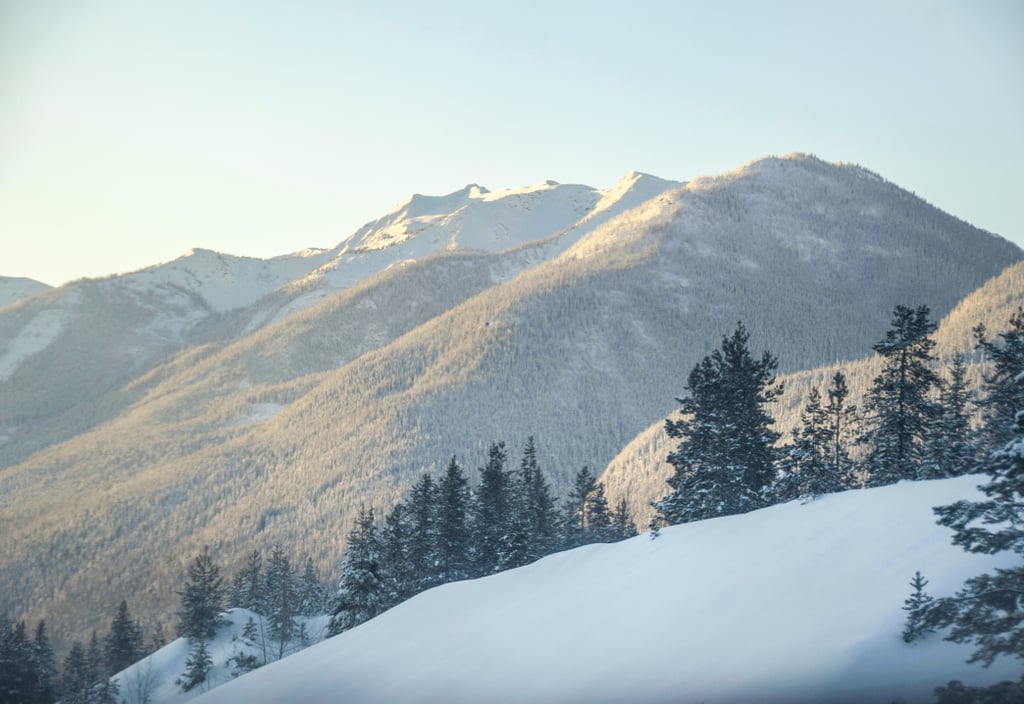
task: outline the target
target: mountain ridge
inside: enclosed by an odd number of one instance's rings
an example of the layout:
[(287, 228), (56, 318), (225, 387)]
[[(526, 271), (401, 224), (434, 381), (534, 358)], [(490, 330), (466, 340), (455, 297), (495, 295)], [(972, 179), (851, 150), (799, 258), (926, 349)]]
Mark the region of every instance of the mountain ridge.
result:
[[(741, 318), (748, 324), (754, 345), (773, 349), (787, 372), (866, 354), (887, 323), (894, 304), (925, 299), (939, 316), (1024, 253), (1007, 242), (956, 220), (900, 189), (854, 170), (808, 159), (784, 159), (724, 179), (699, 181), (660, 192), (603, 220), (501, 251), (440, 251), (377, 273), (340, 292), (330, 289), (330, 271), (276, 290), (248, 309), (204, 315), (203, 321), (147, 363), (131, 352), (134, 336), (132, 299), (121, 310), (99, 307), (114, 289), (93, 283), (73, 289), (94, 303), (88, 325), (73, 317), (67, 336), (23, 361), (11, 378), (0, 383), (0, 434), (0, 527), (11, 539), (0, 547), (0, 609), (69, 624), (69, 633), (88, 627), (68, 610), (102, 583), (121, 593), (140, 594), (151, 614), (173, 613), (173, 586), (188, 555), (206, 543), (215, 546), (230, 565), (253, 548), (284, 542), (330, 572), (359, 503), (390, 507), (422, 470), (437, 470), (456, 453), (471, 476), (490, 442), (505, 439), (514, 457), (529, 435), (537, 436), (540, 461), (557, 492), (564, 493), (582, 464), (603, 468), (636, 433), (670, 413), (688, 370)], [(87, 400), (57, 413), (45, 404), (70, 388)], [(101, 568), (127, 554), (140, 556), (129, 568), (111, 577)], [(109, 369), (113, 341), (131, 367)], [(17, 307), (26, 320), (44, 309), (30, 300)], [(52, 371), (70, 363), (77, 376), (63, 380)], [(81, 360), (57, 354), (73, 340)], [(173, 555), (182, 562), (160, 563), (154, 554)], [(62, 585), (56, 600), (44, 587)]]

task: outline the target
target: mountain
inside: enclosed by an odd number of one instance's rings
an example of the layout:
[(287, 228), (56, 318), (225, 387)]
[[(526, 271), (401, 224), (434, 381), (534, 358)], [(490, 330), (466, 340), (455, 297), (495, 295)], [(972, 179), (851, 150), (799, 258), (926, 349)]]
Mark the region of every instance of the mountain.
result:
[[(106, 595), (133, 596), (133, 611), (169, 622), (184, 565), (203, 544), (211, 545), (229, 573), (249, 550), (282, 542), (331, 573), (359, 504), (389, 509), (421, 471), (442, 468), (455, 453), (473, 476), (489, 442), (505, 439), (513, 462), (528, 436), (536, 435), (542, 466), (560, 493), (583, 464), (604, 468), (630, 439), (671, 412), (689, 369), (742, 319), (752, 332), (752, 344), (773, 350), (789, 372), (867, 355), (897, 303), (928, 303), (938, 317), (1023, 254), (1017, 247), (941, 212), (863, 168), (793, 155), (758, 160), (722, 176), (678, 185), (633, 173), (608, 192), (549, 183), (493, 194), (473, 186), (440, 199), (414, 198), (335, 248), (286, 259), (301, 275), (260, 278), (258, 262), (239, 274), (182, 276), (165, 286), (131, 284), (145, 273), (58, 288), (0, 313), (0, 340), (15, 340), (40, 317), (56, 317), (42, 349), (20, 358), (0, 387), (0, 532), (0, 611), (47, 619), (59, 639), (100, 627)], [(231, 278), (261, 281), (265, 295), (229, 296)], [(217, 270), (216, 254), (194, 253), (194, 258)], [(254, 301), (234, 310), (215, 301)]]
[(51, 289), (51, 286), (29, 278), (0, 276), (0, 309), (13, 304), (22, 299), (27, 298)]
[(949, 531), (936, 525), (932, 507), (965, 498), (979, 501), (976, 476), (833, 494), (805, 504), (794, 502), (746, 514), (667, 528), (653, 541), (646, 535), (612, 545), (594, 545), (550, 556), (537, 563), (487, 578), (444, 585), (421, 594), (354, 629), (218, 687), (196, 700), (201, 703), (302, 701), (403, 702), (757, 702), (818, 703), (930, 701), (933, 688), (955, 678), (977, 686), (1019, 677), (1020, 665), (1004, 658), (989, 668), (964, 663), (973, 648), (944, 641), (937, 633), (908, 645), (901, 640), (910, 580), (918, 569), (927, 577), (932, 596), (949, 596), (968, 576), (1013, 563), (1013, 557), (970, 554), (951, 544)]
[[(990, 337), (1006, 329), (1011, 316), (1024, 304), (1024, 261), (1012, 265), (967, 296), (940, 322), (933, 338), (936, 343), (935, 353), (941, 365), (947, 365), (955, 354), (964, 354), (968, 362), (968, 380), (977, 388), (981, 380), (982, 365), (975, 352), (973, 330), (979, 324), (984, 324)], [(655, 514), (649, 503), (665, 497), (669, 490), (665, 482), (673, 471), (666, 458), (679, 442), (668, 437), (664, 429), (664, 419), (660, 419), (639, 433), (606, 466), (600, 477), (610, 495), (627, 497), (631, 511), (640, 525), (646, 526)], [(834, 374), (842, 370), (851, 393), (848, 403), (862, 407), (863, 398), (881, 369), (880, 357), (873, 356), (780, 375), (784, 391), (771, 408), (776, 430), (783, 433), (783, 441), (790, 442), (792, 430), (798, 427), (802, 410), (812, 387), (817, 387), (823, 394)], [(882, 340), (888, 326), (878, 328), (874, 340)]]

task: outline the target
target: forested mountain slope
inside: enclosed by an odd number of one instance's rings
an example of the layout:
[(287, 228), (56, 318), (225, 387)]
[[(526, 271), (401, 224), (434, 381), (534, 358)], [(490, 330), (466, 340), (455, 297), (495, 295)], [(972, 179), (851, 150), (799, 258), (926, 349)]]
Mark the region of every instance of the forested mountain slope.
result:
[[(48, 619), (61, 637), (87, 634), (104, 612), (81, 606), (131, 596), (135, 611), (169, 622), (183, 565), (205, 544), (210, 544), (230, 569), (251, 549), (281, 541), (330, 572), (360, 503), (388, 509), (423, 469), (438, 469), (456, 452), (473, 475), (489, 442), (505, 438), (514, 458), (528, 435), (536, 435), (542, 466), (560, 494), (583, 464), (603, 468), (630, 439), (671, 412), (687, 371), (741, 319), (748, 325), (755, 346), (773, 350), (787, 372), (867, 355), (898, 303), (928, 302), (937, 317), (1022, 255), (1016, 246), (947, 215), (863, 169), (798, 155), (760, 160), (719, 178), (697, 180), (614, 216), (598, 197), (584, 204), (579, 226), (497, 252), (442, 252), (390, 269), (334, 294), (323, 287), (331, 269), (319, 269), (265, 296), (251, 308), (206, 317), (219, 325), (188, 338), (159, 362), (106, 386), (94, 415), (82, 411), (75, 430), (46, 445), (20, 424), (3, 450), (14, 464), (0, 473), (0, 611)], [(2, 413), (6, 420), (33, 403), (29, 387), (2, 386), (3, 398), (21, 399)], [(46, 349), (20, 362), (46, 375)], [(59, 423), (75, 409), (28, 423)], [(98, 381), (82, 379), (83, 399)], [(52, 354), (71, 354), (63, 343)]]
[[(934, 336), (940, 376), (944, 376), (946, 366), (956, 353), (964, 354), (968, 363), (968, 379), (973, 389), (979, 387), (983, 362), (974, 349), (975, 342), (972, 330), (979, 324), (984, 324), (990, 337), (1006, 328), (1013, 313), (1024, 304), (1024, 263), (1018, 261), (963, 299), (940, 323)], [(649, 502), (662, 498), (670, 490), (664, 481), (673, 473), (665, 458), (679, 443), (666, 435), (662, 418), (639, 433), (614, 457), (601, 474), (601, 479), (610, 495), (627, 497), (631, 509), (641, 526), (647, 525), (653, 513)], [(784, 392), (772, 406), (771, 412), (776, 421), (775, 429), (783, 434), (782, 442), (791, 442), (791, 431), (799, 424), (800, 415), (812, 386), (824, 392), (832, 376), (839, 370), (845, 375), (851, 394), (850, 403), (862, 407), (865, 393), (881, 370), (881, 359), (872, 355), (860, 359), (841, 362), (781, 375), (779, 379), (784, 385)], [(676, 395), (683, 395), (686, 377), (679, 377), (674, 388)], [(884, 325), (879, 327), (873, 339), (882, 340), (886, 330)]]

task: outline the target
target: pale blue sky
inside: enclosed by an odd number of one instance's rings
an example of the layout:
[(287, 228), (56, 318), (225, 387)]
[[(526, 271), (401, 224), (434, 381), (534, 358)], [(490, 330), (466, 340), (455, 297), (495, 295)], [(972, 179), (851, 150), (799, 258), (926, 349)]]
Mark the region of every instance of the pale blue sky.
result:
[(494, 190), (552, 179), (607, 188), (632, 169), (680, 180), (726, 171), (765, 154), (804, 151), (832, 161), (858, 162), (971, 223), (1024, 245), (1024, 212), (1019, 206), (1024, 160), (1024, 4), (1010, 0), (846, 2), (600, 2), (344, 2), (0, 0), (0, 275), (32, 277), (50, 283), (131, 270), (177, 257), (194, 245), (262, 258), (313, 246), (331, 247), (414, 192), (443, 195), (473, 181)]

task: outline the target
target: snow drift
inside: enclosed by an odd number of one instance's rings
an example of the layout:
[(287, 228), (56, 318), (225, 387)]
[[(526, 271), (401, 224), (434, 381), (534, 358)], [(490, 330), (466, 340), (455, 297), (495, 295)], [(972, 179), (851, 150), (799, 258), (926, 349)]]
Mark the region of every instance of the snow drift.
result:
[(646, 535), (617, 544), (590, 546), (548, 557), (534, 564), (485, 579), (449, 584), (424, 593), (361, 626), (204, 694), (200, 702), (334, 702), (880, 702), (929, 700), (934, 687), (953, 678), (980, 685), (1019, 676), (1020, 663), (998, 662), (988, 669), (964, 663), (972, 648), (943, 641), (938, 634), (907, 646), (900, 638), (909, 581), (917, 569), (929, 579), (930, 594), (950, 595), (966, 577), (1010, 562), (1011, 556), (973, 556), (951, 545), (949, 531), (936, 525), (931, 507), (975, 496), (980, 477), (968, 477), (833, 494), (806, 504), (795, 502), (743, 515), (668, 528), (655, 541)]

